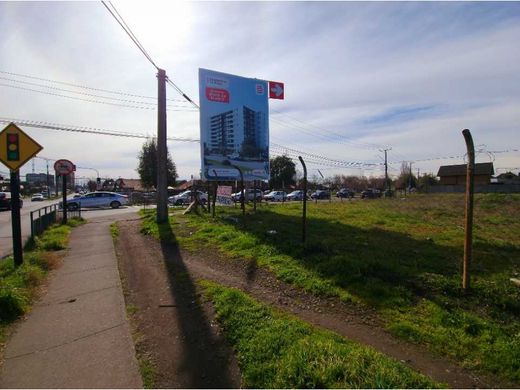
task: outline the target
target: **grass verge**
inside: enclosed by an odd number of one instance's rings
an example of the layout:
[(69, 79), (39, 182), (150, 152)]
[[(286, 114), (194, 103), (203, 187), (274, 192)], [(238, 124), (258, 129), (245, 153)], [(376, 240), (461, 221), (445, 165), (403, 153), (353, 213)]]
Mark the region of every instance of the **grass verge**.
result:
[[(248, 215), (243, 221), (240, 209), (219, 208), (215, 221), (206, 214), (170, 217), (170, 225), (179, 244), (188, 249), (197, 250), (203, 247), (220, 250), (225, 256), (241, 260), (255, 260), (258, 265), (268, 268), (280, 279), (317, 295), (338, 297), (343, 300), (373, 306), (387, 322), (388, 329), (401, 338), (425, 345), (433, 351), (452, 358), (469, 368), (486, 371), (509, 381), (520, 382), (520, 290), (509, 282), (509, 278), (520, 276), (520, 195), (478, 194), (475, 199), (473, 262), (471, 266), (472, 291), (466, 295), (460, 288), (460, 269), (463, 252), (464, 195), (419, 195), (406, 198), (308, 204), (308, 240), (305, 246), (300, 243), (301, 204), (259, 205), (257, 213)], [(154, 225), (154, 216), (146, 214), (142, 232), (158, 237), (170, 227)]]
[(9, 327), (12, 323), (30, 310), (30, 306), (37, 292), (37, 287), (43, 280), (49, 270), (57, 267), (62, 257), (55, 252), (67, 248), (71, 228), (85, 222), (78, 219), (70, 219), (67, 225), (55, 225), (44, 232), (41, 236), (29, 241), (24, 250), (24, 264), (15, 268), (13, 256), (8, 257), (0, 262), (0, 345), (5, 342)]
[(319, 330), (296, 318), (263, 305), (236, 289), (228, 288), (209, 281), (201, 282), (205, 294), (214, 304), (218, 319), (224, 329), (226, 336), (236, 351), (246, 387), (257, 388), (439, 388), (441, 385), (372, 349), (347, 340), (332, 332)]

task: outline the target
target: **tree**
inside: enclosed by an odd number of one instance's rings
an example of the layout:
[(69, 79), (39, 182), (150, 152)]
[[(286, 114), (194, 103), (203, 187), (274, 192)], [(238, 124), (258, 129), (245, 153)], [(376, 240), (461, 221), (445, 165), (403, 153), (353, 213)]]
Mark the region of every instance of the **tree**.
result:
[[(157, 188), (157, 143), (155, 139), (152, 139), (147, 141), (143, 144), (142, 149), (138, 157), (139, 162), (138, 167), (136, 170), (139, 174), (142, 185), (146, 188), (150, 188), (152, 187)], [(175, 186), (175, 181), (177, 177), (176, 168), (174, 163), (171, 158), (171, 157), (168, 151), (167, 158), (167, 185), (171, 186)]]
[(281, 155), (283, 156), (278, 156), (270, 160), (270, 179), (269, 183), (272, 188), (281, 188), (285, 186), (291, 185), (295, 183), (295, 179), (296, 173), (295, 164), (287, 155)]
[(416, 178), (411, 172), (411, 164), (403, 161), (401, 167), (401, 172), (395, 183), (396, 189), (416, 188)]

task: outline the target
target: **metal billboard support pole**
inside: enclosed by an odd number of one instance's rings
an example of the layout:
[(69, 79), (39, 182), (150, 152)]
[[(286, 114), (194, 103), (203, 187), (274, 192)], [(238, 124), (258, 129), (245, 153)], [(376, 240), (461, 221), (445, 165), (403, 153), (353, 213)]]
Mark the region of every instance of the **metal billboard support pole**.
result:
[(303, 167), (304, 172), (303, 183), (303, 207), (302, 228), (302, 242), (305, 243), (306, 241), (306, 214), (307, 192), (307, 169), (304, 161), (300, 155), (299, 157), (298, 157)]
[(468, 129), (464, 129), (462, 133), (464, 137), (467, 149), (468, 158), (466, 180), (465, 205), (465, 232), (464, 249), (463, 268), (462, 285), (465, 292), (469, 291), (470, 285), (470, 277), (469, 268), (472, 261), (472, 240), (473, 218), (474, 178), (475, 158), (475, 154), (473, 140), (470, 132)]

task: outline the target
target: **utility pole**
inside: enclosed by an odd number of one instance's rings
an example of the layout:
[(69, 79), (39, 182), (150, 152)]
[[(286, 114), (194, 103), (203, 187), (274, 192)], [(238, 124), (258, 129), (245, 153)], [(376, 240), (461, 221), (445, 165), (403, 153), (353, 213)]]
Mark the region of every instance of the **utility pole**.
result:
[(413, 162), (410, 162), (410, 170), (409, 185), (409, 189), (413, 188), (412, 187), (412, 174), (413, 176), (412, 170), (412, 166)]
[(167, 188), (167, 129), (166, 106), (166, 72), (162, 69), (158, 69), (157, 77), (158, 79), (158, 119), (157, 142), (157, 215), (156, 219), (157, 223), (162, 223), (168, 221)]
[(382, 149), (384, 150), (379, 149), (379, 151), (384, 152), (385, 158), (385, 190), (388, 190), (390, 186), (389, 185), (388, 171), (387, 152), (391, 150), (393, 148), (389, 148), (387, 149)]

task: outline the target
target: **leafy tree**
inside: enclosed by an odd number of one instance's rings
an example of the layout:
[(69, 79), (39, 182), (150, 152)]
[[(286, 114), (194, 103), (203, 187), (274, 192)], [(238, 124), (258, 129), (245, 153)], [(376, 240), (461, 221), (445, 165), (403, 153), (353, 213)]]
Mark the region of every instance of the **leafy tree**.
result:
[(431, 174), (424, 174), (417, 180), (418, 184), (418, 189), (421, 191), (428, 192), (429, 188), (430, 187), (438, 184), (440, 182), (439, 181), (435, 175)]
[[(142, 149), (138, 157), (139, 162), (138, 167), (136, 170), (140, 177), (142, 183), (145, 188), (150, 188), (152, 187), (157, 188), (157, 143), (155, 139), (152, 139), (147, 141), (143, 144)], [(170, 156), (169, 151), (167, 157), (167, 185), (171, 186), (175, 186), (175, 181), (178, 176), (176, 172), (176, 167)]]
[(398, 189), (415, 188), (417, 183), (416, 182), (416, 177), (411, 172), (411, 168), (410, 163), (406, 162), (402, 162), (401, 168), (401, 172), (395, 183), (396, 189)]
[(287, 155), (281, 155), (283, 156), (278, 156), (270, 160), (270, 179), (269, 183), (272, 188), (280, 188), (283, 186), (291, 185), (295, 183), (295, 179), (296, 173), (295, 164)]

